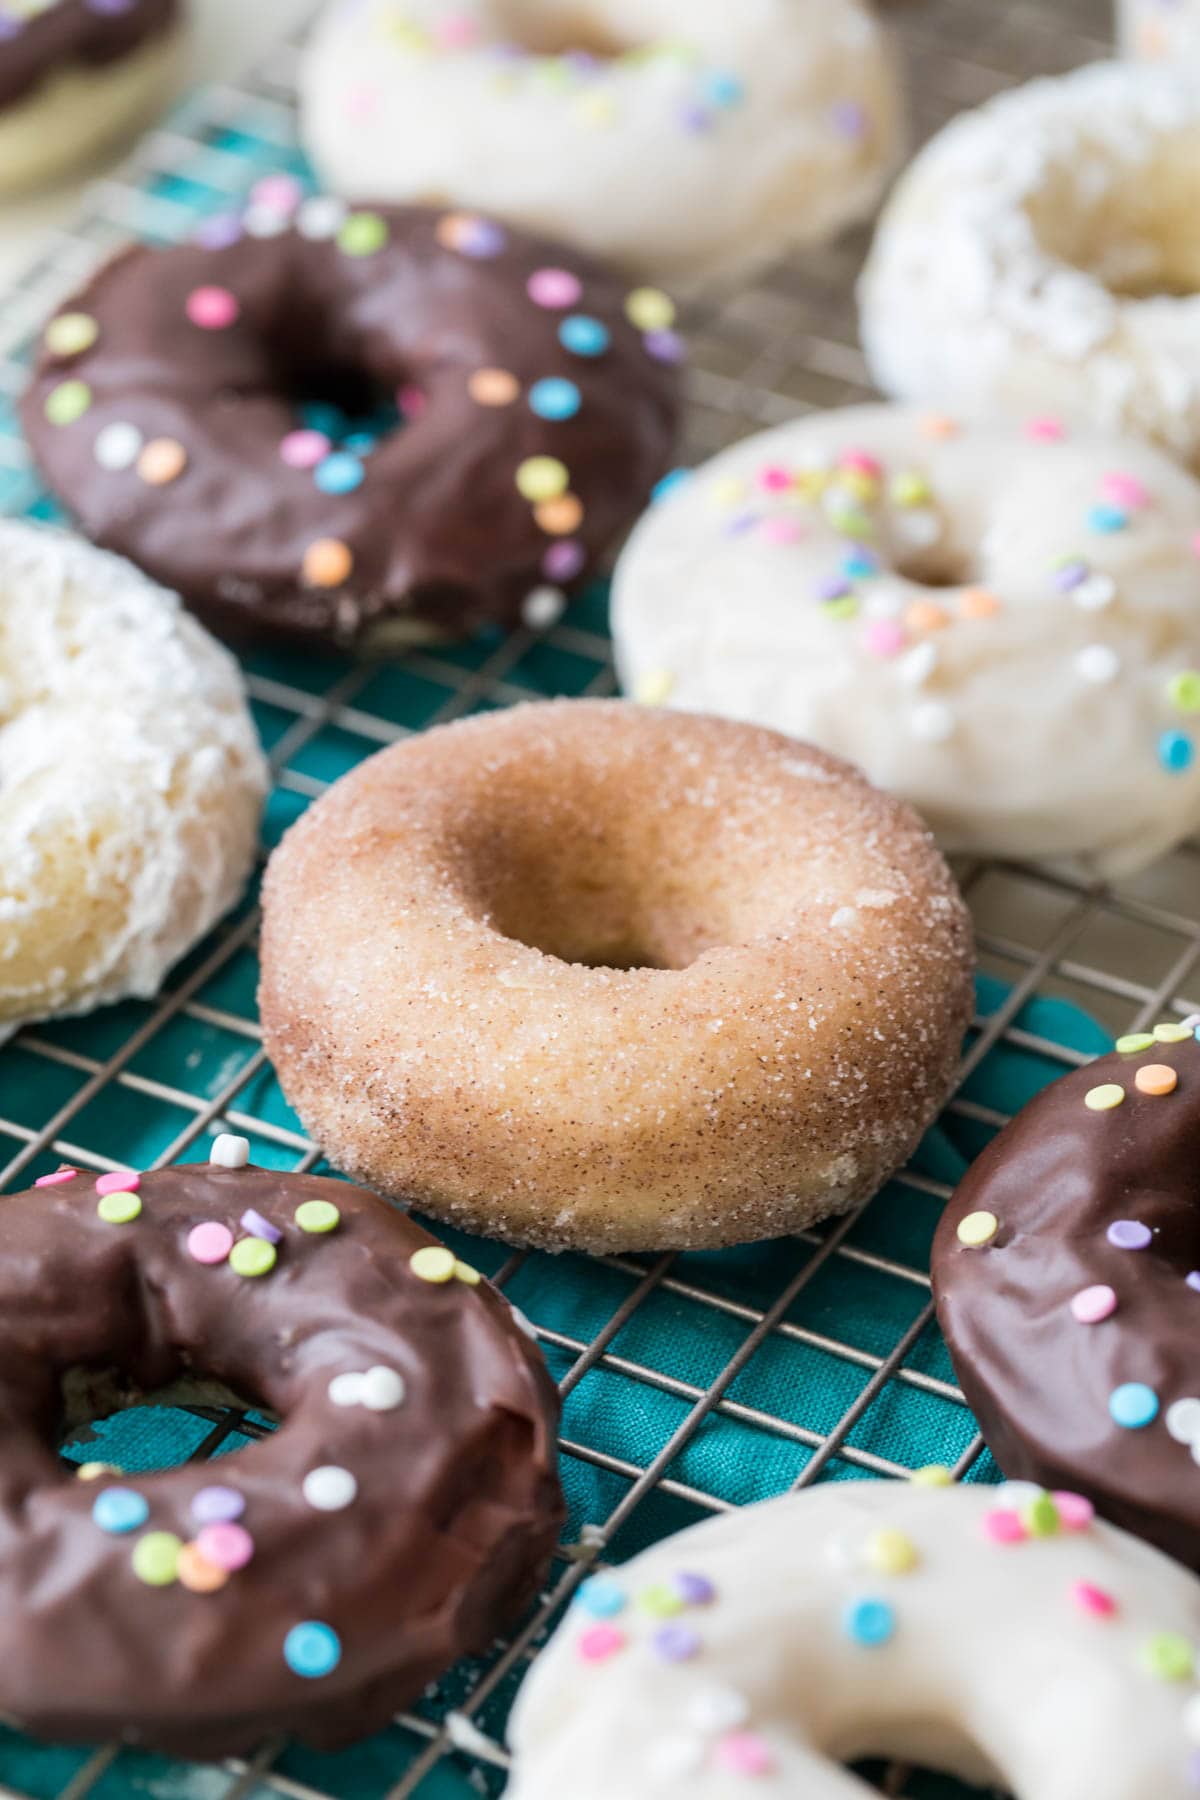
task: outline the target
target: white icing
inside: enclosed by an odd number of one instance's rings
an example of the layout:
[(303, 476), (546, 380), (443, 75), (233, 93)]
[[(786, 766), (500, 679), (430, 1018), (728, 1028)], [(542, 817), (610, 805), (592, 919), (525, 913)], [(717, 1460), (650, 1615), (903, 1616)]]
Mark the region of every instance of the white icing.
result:
[(1200, 0), (1117, 0), (1119, 39), (1123, 54), (1148, 60), (1168, 62), (1185, 56), (1200, 57)]
[[(318, 23), (300, 70), (305, 142), (327, 186), (340, 193), (472, 207), (581, 246), (654, 278), (679, 285), (760, 263), (795, 245), (823, 240), (871, 208), (898, 146), (900, 101), (895, 64), (886, 35), (861, 0), (737, 0), (419, 0), (333, 0)], [(564, 52), (593, 46), (613, 51), (584, 66)], [(658, 55), (621, 54), (660, 45)]]

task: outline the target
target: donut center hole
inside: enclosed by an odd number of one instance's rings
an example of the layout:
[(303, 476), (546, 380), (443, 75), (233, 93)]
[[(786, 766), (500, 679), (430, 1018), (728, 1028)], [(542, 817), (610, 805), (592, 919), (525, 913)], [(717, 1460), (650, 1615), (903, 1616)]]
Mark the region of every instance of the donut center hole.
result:
[(612, 61), (638, 46), (638, 42), (621, 36), (608, 21), (584, 4), (555, 6), (545, 4), (543, 0), (497, 0), (492, 9), (501, 34), (530, 55), (547, 58), (575, 56), (603, 62)]
[(329, 455), (360, 460), (402, 427), (420, 409), (421, 397), (416, 389), (404, 385), (390, 393), (359, 367), (322, 360), (292, 362), (280, 357), (276, 373), (277, 387), (288, 399), (296, 432), (315, 433), (328, 441), (327, 446), (295, 444), (292, 455), (303, 459), (299, 465), (312, 467), (318, 486), (331, 481), (330, 492), (349, 492), (356, 473), (346, 464), (322, 471), (322, 463)]
[(1072, 167), (1047, 184), (1045, 196), (1030, 207), (1030, 218), (1039, 241), (1048, 254), (1096, 280), (1118, 300), (1187, 299), (1200, 294), (1200, 243), (1194, 225), (1200, 205), (1200, 158), (1175, 134), (1164, 131), (1162, 143), (1147, 161), (1137, 160), (1126, 177), (1097, 185), (1094, 193)]
[(264, 1404), (198, 1372), (183, 1372), (161, 1385), (146, 1387), (122, 1368), (112, 1367), (73, 1367), (62, 1375), (58, 1447), (65, 1463), (78, 1467), (96, 1463), (144, 1474), (213, 1455), (216, 1451), (233, 1452), (272, 1429), (278, 1421)]
[(970, 556), (949, 543), (940, 542), (934, 545), (902, 547), (890, 558), (896, 574), (925, 588), (941, 590), (958, 588), (968, 585), (975, 578)]

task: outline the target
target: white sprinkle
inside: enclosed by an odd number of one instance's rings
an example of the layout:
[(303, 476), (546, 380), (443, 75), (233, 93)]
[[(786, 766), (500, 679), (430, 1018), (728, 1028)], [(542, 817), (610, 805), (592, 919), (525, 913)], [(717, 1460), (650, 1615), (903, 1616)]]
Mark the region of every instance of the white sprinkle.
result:
[(1036, 1483), (1030, 1481), (1014, 1480), (1000, 1484), (996, 1490), (995, 1498), (1009, 1510), (1019, 1510), (1040, 1500), (1046, 1491)]
[(1200, 1439), (1200, 1398), (1187, 1397), (1174, 1402), (1165, 1413), (1165, 1422), (1168, 1433), (1177, 1442), (1183, 1444), (1196, 1444)]
[(245, 1168), (249, 1160), (250, 1144), (246, 1137), (223, 1133), (216, 1137), (211, 1147), (209, 1161), (212, 1166), (234, 1169)]
[(956, 727), (956, 719), (952, 710), (946, 703), (938, 701), (928, 701), (915, 709), (910, 716), (910, 728), (914, 737), (920, 741), (933, 744), (945, 742), (953, 735)]
[(381, 1412), (395, 1410), (403, 1404), (406, 1389), (403, 1377), (394, 1369), (377, 1365), (368, 1370), (362, 1381), (360, 1404), (368, 1410)]
[(1105, 684), (1116, 678), (1120, 668), (1120, 658), (1110, 646), (1098, 643), (1085, 646), (1075, 657), (1075, 668), (1078, 675), (1088, 683)]
[(1183, 1709), (1182, 1720), (1184, 1733), (1192, 1743), (1200, 1743), (1200, 1693), (1192, 1696), (1186, 1701)]
[(1098, 610), (1108, 606), (1116, 596), (1116, 582), (1109, 576), (1102, 573), (1095, 573), (1076, 585), (1071, 591), (1071, 598), (1074, 604), (1084, 610)]
[(929, 547), (940, 539), (943, 529), (941, 519), (937, 512), (929, 508), (898, 508), (894, 518), (894, 528), (897, 536), (909, 546), (917, 548)]
[(361, 1404), (364, 1378), (362, 1374), (355, 1372), (345, 1372), (334, 1377), (330, 1382), (328, 1389), (328, 1397), (334, 1405), (341, 1407), (351, 1407)]
[(301, 206), (296, 216), (296, 226), (301, 235), (311, 240), (331, 239), (339, 231), (347, 216), (347, 208), (344, 202), (332, 196), (318, 196), (306, 200)]
[(273, 238), (284, 234), (290, 225), (288, 216), (275, 207), (255, 203), (248, 206), (242, 217), (242, 227), (247, 235), (259, 239)]
[(305, 1500), (315, 1510), (326, 1512), (340, 1511), (351, 1505), (357, 1496), (359, 1483), (349, 1470), (336, 1465), (324, 1465), (311, 1470), (303, 1480), (302, 1491)]
[(684, 1708), (687, 1722), (697, 1730), (706, 1733), (720, 1733), (735, 1729), (746, 1721), (750, 1709), (744, 1696), (735, 1689), (724, 1684), (713, 1683), (694, 1690)]
[(562, 617), (566, 604), (566, 598), (563, 592), (555, 587), (546, 585), (531, 590), (522, 603), (521, 614), (524, 623), (530, 630), (548, 630)]
[(96, 437), (93, 448), (94, 461), (101, 467), (114, 473), (131, 468), (143, 448), (144, 438), (140, 430), (130, 422), (116, 421), (104, 427)]
[(938, 654), (936, 646), (929, 641), (917, 645), (903, 655), (896, 664), (897, 673), (902, 681), (911, 686), (920, 686), (927, 680), (937, 666)]

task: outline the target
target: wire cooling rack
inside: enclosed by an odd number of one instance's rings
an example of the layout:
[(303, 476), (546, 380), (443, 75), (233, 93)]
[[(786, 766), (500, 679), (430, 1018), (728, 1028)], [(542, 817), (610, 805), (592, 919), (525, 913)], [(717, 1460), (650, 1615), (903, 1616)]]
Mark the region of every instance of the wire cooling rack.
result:
[[(162, 1800), (394, 1800), (499, 1794), (504, 1784), (503, 1717), (531, 1654), (584, 1571), (716, 1510), (820, 1480), (903, 1474), (931, 1460), (949, 1461), (963, 1479), (995, 1478), (933, 1323), (927, 1271), (928, 1238), (962, 1164), (1037, 1085), (1106, 1045), (1109, 1034), (1200, 1008), (1200, 851), (1189, 845), (1119, 891), (1088, 889), (1034, 868), (975, 861), (958, 870), (977, 920), (985, 977), (956, 1095), (916, 1162), (861, 1213), (780, 1244), (715, 1255), (551, 1259), (473, 1243), (470, 1253), (532, 1318), (564, 1398), (563, 1472), (572, 1517), (546, 1596), (513, 1637), (449, 1676), (382, 1735), (338, 1756), (270, 1742), (250, 1761), (207, 1767), (172, 1763), (125, 1746), (66, 1749), (35, 1744), (0, 1724), (0, 1794), (12, 1800), (121, 1800), (150, 1793)], [(25, 1031), (0, 1053), (0, 1190), (21, 1188), (63, 1159), (96, 1170), (204, 1157), (211, 1134), (226, 1128), (249, 1136), (255, 1161), (281, 1167), (321, 1167), (266, 1064), (254, 1008), (256, 914), (251, 900), (176, 972), (160, 1000)], [(388, 668), (270, 655), (246, 662), (250, 693), (276, 776), (265, 832), (268, 848), (311, 799), (363, 756), (415, 729), (534, 695), (612, 692), (603, 593), (579, 599), (553, 629), (417, 653)], [(84, 213), (18, 281), (0, 310), (0, 512), (55, 516), (30, 469), (12, 411), (38, 326), (105, 251), (132, 235), (168, 242), (189, 234), (201, 216), (239, 201), (262, 174), (304, 173), (291, 108), (296, 45), (284, 43), (246, 84), (205, 89), (144, 142), (123, 172), (93, 189)], [(858, 237), (790, 265), (694, 314), (689, 461), (765, 424), (868, 394), (849, 295), (864, 245)], [(1010, 83), (1104, 54), (1109, 35), (1106, 0), (930, 0), (899, 15), (920, 136)], [(173, 1416), (175, 1455), (221, 1456), (270, 1428), (256, 1416), (200, 1406)], [(116, 1423), (104, 1451), (132, 1468), (154, 1466), (153, 1436), (138, 1413)], [(964, 1790), (918, 1771), (874, 1768), (863, 1773), (886, 1793), (925, 1800)]]

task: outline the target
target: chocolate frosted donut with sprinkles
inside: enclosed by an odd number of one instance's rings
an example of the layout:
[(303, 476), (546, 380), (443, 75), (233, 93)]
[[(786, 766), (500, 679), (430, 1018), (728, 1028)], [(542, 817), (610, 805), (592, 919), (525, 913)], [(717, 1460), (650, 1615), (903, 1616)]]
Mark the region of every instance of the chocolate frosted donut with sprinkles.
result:
[(463, 635), (485, 623), (545, 625), (641, 507), (666, 463), (676, 424), (680, 345), (671, 300), (658, 289), (629, 287), (581, 256), (479, 216), (417, 208), (350, 208), (327, 197), (306, 200), (288, 177), (260, 182), (243, 217), (209, 220), (198, 242), (161, 251), (138, 246), (113, 259), (49, 322), (23, 409), (26, 434), (47, 480), (90, 536), (159, 575), (219, 632), (384, 653), (421, 639)]
[[(555, 1462), (556, 1394), (524, 1321), (476, 1271), (383, 1201), (338, 1181), (248, 1167), (246, 1139), (218, 1137), (208, 1165), (101, 1175), (65, 1167), (0, 1203), (0, 1713), (37, 1736), (94, 1742), (117, 1737), (176, 1755), (209, 1757), (246, 1751), (284, 1730), (326, 1747), (379, 1728), (461, 1655), (482, 1650), (531, 1601), (548, 1563), (562, 1514)], [(156, 1405), (214, 1398), (277, 1413), (279, 1429), (222, 1460), (133, 1475), (95, 1462), (70, 1473), (54, 1452), (92, 1418), (146, 1398)]]
[(1200, 1569), (1200, 1383), (1195, 1348), (1200, 1325), (1200, 1218), (1195, 1189), (1196, 1146), (1200, 1127), (1200, 1015), (1181, 1023), (1169, 1021), (1118, 1040), (1115, 1052), (1058, 1080), (1035, 1098), (991, 1144), (971, 1169), (942, 1219), (933, 1250), (933, 1281), (940, 1319), (961, 1385), (994, 1454), (1007, 1474), (1080, 1490), (1110, 1519)]

